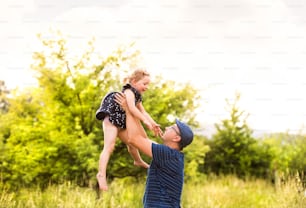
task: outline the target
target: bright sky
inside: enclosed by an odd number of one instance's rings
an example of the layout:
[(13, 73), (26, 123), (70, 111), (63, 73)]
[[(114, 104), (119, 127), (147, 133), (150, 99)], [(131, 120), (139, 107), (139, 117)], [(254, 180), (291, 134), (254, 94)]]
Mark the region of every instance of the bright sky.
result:
[(174, 0), (170, 1), (162, 0), (147, 1), (135, 0), (26, 0), (21, 1), (13, 0), (2, 0), (0, 10), (0, 24), (1, 28), (0, 41), (0, 80), (4, 80), (9, 88), (29, 86), (34, 83), (29, 67), (32, 60), (31, 55), (37, 43), (36, 34), (46, 32), (51, 28), (58, 29), (71, 38), (67, 41), (74, 41), (76, 50), (82, 51), (82, 47), (91, 37), (96, 37), (96, 47), (106, 54), (114, 50), (120, 45), (136, 42), (136, 47), (141, 50), (145, 65), (152, 74), (161, 74), (168, 79), (172, 79), (182, 82), (186, 81), (190, 82), (199, 89), (203, 98), (201, 113), (197, 116), (205, 131), (209, 132), (213, 123), (218, 122), (227, 115), (225, 110), (226, 98), (232, 99), (237, 91), (241, 93), (240, 107), (250, 114), (248, 121), (250, 127), (257, 132), (289, 131), (294, 132), (305, 129), (306, 119), (306, 80), (303, 73), (306, 69), (306, 2), (302, 0), (204, 0)]

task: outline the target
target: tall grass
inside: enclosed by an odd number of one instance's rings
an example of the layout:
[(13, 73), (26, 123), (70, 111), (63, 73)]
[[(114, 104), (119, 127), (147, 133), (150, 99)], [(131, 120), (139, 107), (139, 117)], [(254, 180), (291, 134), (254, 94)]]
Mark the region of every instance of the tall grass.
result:
[[(205, 180), (199, 183), (191, 182), (185, 184), (182, 197), (182, 207), (185, 208), (306, 208), (306, 196), (299, 190), (295, 181), (288, 181), (276, 189), (273, 185), (263, 180), (252, 180), (244, 181), (232, 176), (223, 177)], [(139, 182), (133, 179), (129, 178), (125, 179), (115, 180), (110, 184), (109, 191), (101, 194), (99, 198), (93, 188), (81, 188), (68, 182), (61, 185), (50, 185), (46, 190), (42, 191), (39, 189), (22, 189), (17, 192), (10, 192), (4, 189), (1, 190), (0, 199), (0, 208), (99, 208), (138, 208), (142, 207), (142, 199), (145, 181)]]
[(203, 183), (194, 184), (190, 183), (186, 184), (184, 188), (183, 199), (183, 208), (194, 208), (198, 207), (205, 208), (306, 208), (306, 197), (302, 191), (298, 189), (298, 185), (295, 180), (288, 181), (277, 188), (267, 181), (261, 180), (252, 180), (244, 181), (233, 176), (228, 176), (224, 177), (211, 179)]

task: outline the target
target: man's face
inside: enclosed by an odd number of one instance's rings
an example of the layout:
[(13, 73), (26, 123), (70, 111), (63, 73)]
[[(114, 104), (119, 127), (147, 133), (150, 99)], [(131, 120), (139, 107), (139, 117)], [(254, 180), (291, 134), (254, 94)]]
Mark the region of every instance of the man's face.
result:
[(180, 136), (180, 133), (178, 128), (176, 124), (174, 124), (174, 125), (166, 127), (163, 137), (164, 141), (169, 139), (170, 137), (170, 139), (176, 136)]

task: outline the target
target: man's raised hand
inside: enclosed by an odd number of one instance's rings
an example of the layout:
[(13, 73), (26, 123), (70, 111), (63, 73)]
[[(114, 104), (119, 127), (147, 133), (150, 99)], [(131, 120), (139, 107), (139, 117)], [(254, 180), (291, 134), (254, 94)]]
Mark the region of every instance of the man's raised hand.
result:
[(115, 100), (119, 105), (120, 103), (120, 105), (123, 109), (123, 110), (127, 111), (128, 109), (126, 98), (125, 94), (121, 92), (119, 92), (115, 94)]

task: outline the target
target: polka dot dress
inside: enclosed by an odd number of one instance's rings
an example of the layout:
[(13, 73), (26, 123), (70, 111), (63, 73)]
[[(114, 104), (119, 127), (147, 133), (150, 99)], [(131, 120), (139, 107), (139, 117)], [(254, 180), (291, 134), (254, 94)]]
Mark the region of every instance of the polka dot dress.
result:
[[(115, 94), (118, 92), (110, 92), (103, 98), (100, 106), (96, 113), (96, 118), (99, 120), (104, 120), (105, 117), (109, 116), (109, 121), (117, 127), (125, 129), (126, 127), (126, 116), (125, 112), (117, 102), (116, 104), (115, 98)], [(140, 102), (142, 102), (142, 97), (140, 93), (134, 88), (129, 84), (127, 84), (123, 86), (122, 92), (123, 92), (127, 89), (131, 89), (135, 96), (135, 105)]]

